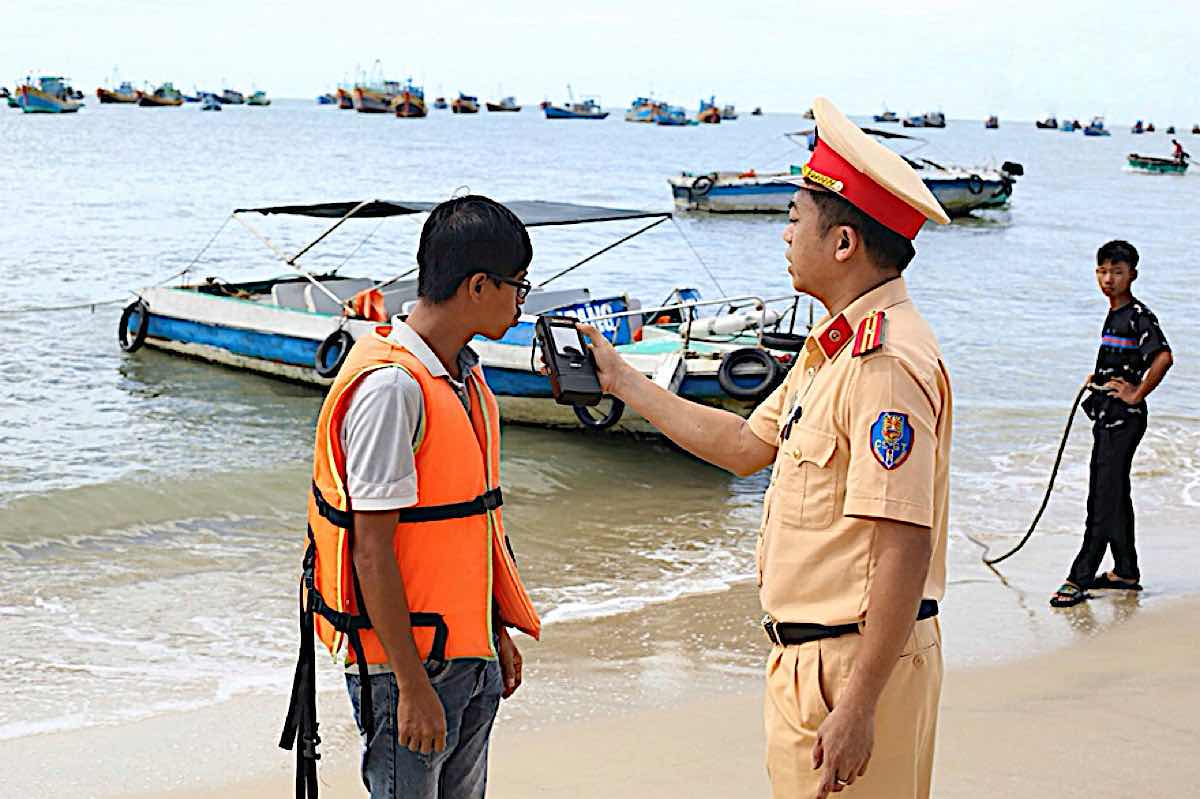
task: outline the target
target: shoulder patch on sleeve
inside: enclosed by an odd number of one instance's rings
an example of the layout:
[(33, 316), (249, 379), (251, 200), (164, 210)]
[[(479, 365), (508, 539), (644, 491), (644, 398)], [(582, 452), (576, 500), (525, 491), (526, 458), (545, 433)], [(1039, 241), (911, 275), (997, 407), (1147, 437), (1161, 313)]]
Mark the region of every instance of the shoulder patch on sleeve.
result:
[(906, 414), (895, 411), (882, 411), (870, 430), (870, 444), (873, 455), (884, 469), (893, 470), (903, 464), (911, 452), (914, 442), (914, 432)]
[(884, 311), (873, 311), (864, 318), (858, 326), (852, 351), (852, 357), (863, 356), (879, 349), (883, 342), (883, 333), (886, 317)]

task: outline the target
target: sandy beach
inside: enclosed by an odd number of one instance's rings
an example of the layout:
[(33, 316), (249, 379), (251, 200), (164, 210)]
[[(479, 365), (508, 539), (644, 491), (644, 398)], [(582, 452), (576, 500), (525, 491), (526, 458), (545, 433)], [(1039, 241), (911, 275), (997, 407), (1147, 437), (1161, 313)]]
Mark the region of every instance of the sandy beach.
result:
[[(1046, 796), (1067, 792), (1097, 797), (1182, 796), (1193, 788), (1195, 754), (1200, 748), (1196, 716), (1200, 711), (1200, 654), (1194, 637), (1200, 600), (1192, 598), (1130, 613), (1123, 623), (1086, 634), (1070, 647), (997, 666), (949, 669), (946, 680), (936, 775), (937, 797)], [(499, 799), (533, 797), (711, 797), (768, 796), (757, 692), (690, 699), (672, 710), (654, 709), (525, 729), (523, 724), (500, 725), (494, 735), (490, 795)], [(290, 796), (290, 760), (273, 747), (278, 697), (237, 698), (220, 706), (112, 727), (25, 737), (0, 746), (0, 765), (25, 795), (169, 798)], [(346, 706), (333, 693), (322, 701), (326, 756), (321, 773), (325, 797), (365, 797), (352, 763), (355, 741), (337, 739)], [(1092, 609), (1086, 606), (1066, 612), (1082, 631), (1090, 630)], [(1097, 602), (1122, 603), (1129, 600), (1111, 595)], [(69, 787), (69, 792), (45, 792), (49, 785)]]

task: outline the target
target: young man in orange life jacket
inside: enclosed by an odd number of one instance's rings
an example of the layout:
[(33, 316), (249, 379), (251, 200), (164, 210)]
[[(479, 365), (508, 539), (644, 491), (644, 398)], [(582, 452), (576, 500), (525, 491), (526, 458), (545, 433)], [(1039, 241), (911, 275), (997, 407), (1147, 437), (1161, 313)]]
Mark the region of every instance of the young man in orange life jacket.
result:
[[(331, 650), (347, 649), (347, 686), (363, 740), (362, 778), (373, 799), (468, 799), (485, 796), (489, 734), (501, 699), (511, 696), (521, 684), (521, 656), (505, 627), (513, 626), (537, 638), (541, 625), (517, 573), (503, 528), (499, 482), (499, 411), (476, 355), (467, 344), (477, 334), (496, 340), (516, 323), (530, 285), (525, 278), (533, 254), (526, 228), (510, 210), (486, 197), (471, 195), (450, 200), (433, 209), (422, 231), (418, 253), (418, 302), (407, 318), (358, 338), (321, 408), (316, 437), (313, 496), (308, 510), (315, 551), (312, 592), (318, 595), (316, 633)], [(315, 790), (315, 763), (308, 780)]]

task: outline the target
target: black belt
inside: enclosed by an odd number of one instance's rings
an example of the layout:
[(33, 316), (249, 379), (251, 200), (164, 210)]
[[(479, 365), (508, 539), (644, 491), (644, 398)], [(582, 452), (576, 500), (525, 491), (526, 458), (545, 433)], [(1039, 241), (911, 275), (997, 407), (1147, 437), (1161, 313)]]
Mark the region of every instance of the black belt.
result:
[[(810, 623), (779, 622), (767, 616), (763, 620), (764, 630), (773, 644), (786, 646), (803, 644), (809, 642), (858, 632), (860, 625), (856, 623), (830, 626)], [(939, 612), (938, 601), (930, 599), (922, 599), (917, 616), (917, 621), (937, 616)]]

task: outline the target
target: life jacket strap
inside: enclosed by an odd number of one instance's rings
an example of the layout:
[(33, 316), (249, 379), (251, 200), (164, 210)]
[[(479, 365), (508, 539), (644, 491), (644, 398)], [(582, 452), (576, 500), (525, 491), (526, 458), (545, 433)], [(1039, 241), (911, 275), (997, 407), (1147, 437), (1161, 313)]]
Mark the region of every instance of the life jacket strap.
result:
[[(499, 508), (503, 505), (502, 488), (496, 487), (471, 500), (441, 505), (404, 508), (399, 509), (399, 522), (404, 523), (412, 523), (442, 521), (482, 515)], [(314, 480), (312, 487), (312, 491), (319, 514), (333, 525), (349, 531), (353, 526), (353, 515), (351, 511), (341, 510), (327, 501)]]

